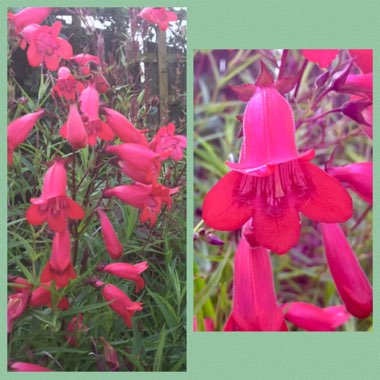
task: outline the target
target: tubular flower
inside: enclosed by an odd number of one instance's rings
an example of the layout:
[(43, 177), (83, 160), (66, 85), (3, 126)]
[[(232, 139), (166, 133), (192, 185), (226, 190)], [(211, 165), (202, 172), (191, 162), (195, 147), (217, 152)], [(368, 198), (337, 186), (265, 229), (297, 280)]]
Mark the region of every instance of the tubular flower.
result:
[(134, 125), (127, 119), (123, 115), (116, 111), (105, 107), (104, 109), (106, 121), (113, 131), (120, 139), (123, 143), (132, 143), (139, 144), (145, 146), (149, 146), (145, 136), (142, 131), (140, 131), (134, 127)]
[(114, 196), (118, 198), (123, 202), (142, 210), (140, 217), (140, 222), (143, 223), (149, 220), (150, 222), (150, 226), (152, 226), (156, 223), (158, 215), (161, 209), (162, 203), (167, 204), (168, 208), (171, 208), (171, 195), (175, 194), (179, 189), (179, 187), (171, 189), (158, 184), (152, 185), (147, 185), (139, 183), (136, 183), (131, 185), (122, 185), (109, 189), (103, 190), (103, 197), (108, 198)]
[(48, 70), (54, 71), (58, 70), (60, 58), (68, 59), (72, 56), (73, 52), (72, 48), (69, 42), (64, 39), (58, 37), (62, 26), (62, 24), (58, 21), (51, 26), (42, 26), (33, 33), (27, 52), (28, 61), (31, 66), (36, 67), (43, 63), (44, 63)]
[(122, 290), (115, 286), (111, 284), (105, 284), (99, 281), (96, 281), (95, 286), (98, 287), (102, 287), (101, 291), (104, 298), (107, 302), (111, 302), (108, 306), (121, 316), (123, 319), (125, 324), (130, 328), (132, 327), (132, 318), (136, 311), (141, 311), (143, 308), (141, 302), (133, 302)]
[(56, 83), (52, 89), (52, 96), (62, 97), (66, 99), (66, 100), (70, 100), (74, 101), (77, 99), (77, 95), (83, 90), (83, 85), (81, 82), (77, 81), (75, 77), (73, 76), (68, 68), (63, 66), (59, 68), (58, 73), (58, 78)]
[(9, 365), (9, 367), (12, 371), (21, 372), (52, 372), (53, 370), (35, 364), (23, 362), (14, 362)]
[(339, 50), (337, 49), (302, 49), (301, 51), (305, 58), (312, 62), (317, 63), (320, 68), (324, 68), (328, 67), (338, 54)]
[(23, 28), (31, 24), (39, 24), (43, 22), (50, 14), (52, 12), (53, 8), (32, 7), (28, 7), (23, 9), (16, 14), (8, 13), (8, 19), (13, 26), (16, 33), (20, 33)]
[(41, 110), (36, 112), (25, 115), (16, 119), (9, 124), (7, 128), (7, 138), (8, 144), (7, 148), (8, 160), (8, 165), (13, 165), (13, 153), (16, 148), (25, 141), (28, 136), (32, 130), (39, 118), (45, 114), (45, 110)]
[(356, 66), (360, 69), (362, 73), (366, 74), (367, 73), (371, 73), (373, 70), (373, 53), (372, 49), (351, 49), (350, 48), (349, 53), (354, 60)]
[(302, 302), (291, 302), (282, 306), (285, 319), (302, 329), (309, 331), (334, 331), (346, 322), (350, 317), (346, 310), (345, 306), (334, 306), (323, 308), (321, 308), (315, 305)]
[(373, 166), (372, 162), (362, 162), (358, 163), (354, 163), (341, 167), (330, 167), (327, 169), (328, 173), (332, 175), (340, 181), (345, 185), (349, 187), (363, 199), (367, 203), (372, 205), (373, 197)]
[(146, 7), (137, 15), (151, 24), (157, 25), (162, 31), (166, 31), (169, 25), (169, 23), (177, 20), (177, 16), (176, 13), (168, 11), (164, 8), (158, 8)]
[(101, 64), (100, 58), (96, 56), (89, 54), (79, 54), (69, 59), (73, 61), (81, 67), (82, 74), (84, 75), (88, 75), (91, 71), (90, 64), (93, 63), (96, 65), (100, 66)]
[(299, 239), (301, 226), (299, 212), (301, 212), (312, 220), (330, 223), (347, 221), (352, 215), (352, 199), (339, 181), (308, 161), (313, 158), (314, 152), (309, 151), (301, 155), (296, 151), (293, 114), (290, 106), (282, 95), (271, 87), (258, 88), (246, 106), (243, 123), (243, 139), (239, 163), (226, 163), (233, 170), (222, 178), (206, 195), (203, 206), (203, 218), (207, 225), (218, 230), (229, 231), (239, 229), (250, 219), (250, 224), (245, 229), (250, 232), (248, 239), (278, 254), (286, 253)]
[(17, 319), (22, 315), (27, 306), (30, 295), (30, 289), (25, 287), (23, 291), (17, 292), (8, 296), (7, 317), (7, 331), (9, 334), (12, 330), (14, 322)]
[(321, 225), (327, 262), (332, 276), (340, 297), (344, 303), (349, 313), (359, 318), (367, 318), (372, 312), (372, 304), (373, 294), (371, 285), (362, 269), (356, 256), (349, 244), (343, 232), (338, 224), (326, 224), (322, 223)]
[(96, 138), (98, 137), (103, 140), (108, 141), (112, 141), (114, 137), (114, 134), (111, 128), (104, 122), (99, 118), (99, 94), (94, 86), (91, 85), (82, 91), (80, 98), (80, 108), (83, 115), (86, 121), (85, 126), (87, 132), (88, 138), (88, 142), (90, 146), (94, 146), (96, 143)]
[(285, 331), (287, 330), (280, 307), (277, 304), (273, 280), (271, 260), (269, 252), (265, 249), (261, 247), (252, 248), (243, 236), (239, 243), (234, 260), (233, 289), (233, 304), (231, 313), (224, 328), (224, 331)]
[(80, 114), (76, 103), (70, 104), (70, 109), (67, 121), (61, 128), (59, 133), (63, 137), (70, 143), (75, 150), (83, 148), (87, 145), (88, 135)]
[(119, 164), (124, 174), (125, 174), (136, 181), (146, 184), (156, 183), (161, 169), (160, 155), (148, 148), (144, 146), (136, 144), (121, 144), (114, 146), (108, 146), (105, 150), (105, 152), (115, 154), (122, 160)]
[(40, 281), (43, 283), (54, 281), (58, 288), (62, 288), (68, 285), (70, 278), (75, 280), (76, 276), (71, 259), (71, 252), (70, 235), (67, 227), (64, 232), (55, 234), (52, 245), (52, 253), (48, 261), (41, 274)]
[(103, 271), (118, 277), (125, 279), (130, 280), (134, 282), (136, 287), (136, 292), (138, 292), (144, 288), (144, 279), (140, 274), (148, 268), (148, 263), (145, 261), (133, 265), (126, 263), (112, 263), (105, 266), (102, 270)]
[(67, 179), (67, 175), (63, 160), (56, 160), (54, 164), (49, 168), (45, 174), (43, 184), (42, 193), (40, 197), (31, 199), (32, 204), (29, 208), (26, 214), (26, 218), (29, 223), (33, 225), (40, 225), (47, 221), (50, 228), (55, 232), (64, 232), (67, 227), (67, 218), (74, 219), (82, 219), (85, 214), (81, 206), (66, 195)]
[[(45, 306), (52, 307), (51, 300), (52, 299), (51, 295), (51, 291), (49, 290), (50, 284), (49, 282), (38, 287), (31, 293), (30, 302), (29, 301), (30, 306), (34, 307)], [(69, 307), (69, 303), (67, 297), (64, 297), (58, 302), (57, 307), (62, 310), (67, 310)]]
[[(183, 159), (183, 151), (186, 147), (186, 137), (181, 135), (175, 135), (175, 125), (172, 123), (170, 123), (166, 126), (161, 127), (150, 143), (149, 147), (157, 153), (162, 154), (167, 152), (168, 156), (175, 160), (179, 160)], [(166, 157), (162, 157), (161, 159), (166, 159)]]
[(97, 211), (100, 220), (103, 239), (107, 250), (111, 258), (115, 260), (120, 258), (123, 252), (123, 248), (111, 223), (106, 213), (102, 210), (98, 208)]

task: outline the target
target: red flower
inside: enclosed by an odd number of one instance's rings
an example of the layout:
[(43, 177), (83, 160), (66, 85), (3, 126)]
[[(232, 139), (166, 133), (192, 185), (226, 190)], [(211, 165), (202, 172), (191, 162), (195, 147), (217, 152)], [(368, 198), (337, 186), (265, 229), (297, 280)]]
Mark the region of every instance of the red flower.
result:
[(23, 362), (14, 362), (9, 365), (10, 369), (17, 372), (49, 372), (54, 370), (52, 370), (35, 364)]
[(30, 133), (39, 118), (45, 114), (45, 110), (41, 110), (36, 112), (25, 115), (16, 119), (9, 124), (7, 128), (7, 132), (8, 148), (7, 146), (8, 154), (8, 165), (13, 165), (13, 152), (18, 146), (24, 142)]
[(145, 146), (149, 146), (145, 136), (142, 131), (140, 131), (134, 127), (134, 125), (121, 114), (114, 110), (105, 107), (104, 109), (106, 121), (107, 123), (122, 142), (127, 143), (132, 143), (139, 144)]
[(150, 23), (158, 26), (162, 31), (166, 31), (169, 25), (169, 22), (176, 21), (177, 17), (176, 13), (168, 11), (164, 8), (157, 8), (147, 7), (149, 8), (145, 8), (139, 13), (139, 17), (140, 17)]
[(63, 160), (56, 160), (52, 166), (46, 171), (44, 178), (42, 193), (40, 197), (31, 199), (32, 204), (29, 208), (26, 214), (26, 218), (29, 223), (33, 225), (40, 225), (47, 221), (50, 228), (55, 232), (64, 232), (67, 227), (67, 218), (74, 219), (82, 219), (85, 214), (81, 206), (66, 195), (67, 179), (66, 169), (65, 169)]
[(287, 330), (280, 307), (277, 304), (273, 280), (271, 260), (269, 252), (265, 249), (261, 247), (252, 248), (243, 236), (239, 243), (234, 260), (233, 291), (233, 304), (231, 313), (224, 328), (224, 331), (285, 331)]
[(348, 320), (350, 316), (347, 312), (344, 306), (333, 306), (325, 308), (321, 308), (315, 305), (302, 302), (291, 302), (293, 303), (284, 304), (282, 307), (284, 314), (286, 320), (307, 331), (334, 331)]
[(20, 33), (23, 28), (31, 24), (39, 24), (43, 22), (49, 15), (52, 12), (53, 8), (32, 7), (28, 7), (23, 9), (16, 14), (8, 13), (8, 19), (14, 27), (16, 33)]
[(362, 162), (358, 163), (354, 163), (341, 167), (330, 167), (327, 169), (328, 173), (332, 175), (344, 184), (351, 188), (354, 192), (358, 194), (365, 202), (372, 205), (373, 195), (373, 166), (372, 162)]
[(67, 227), (64, 232), (55, 234), (52, 245), (52, 253), (48, 261), (41, 274), (40, 279), (41, 283), (46, 283), (54, 281), (58, 288), (66, 287), (68, 285), (70, 278), (75, 280), (76, 276), (71, 259), (71, 252), (70, 235)]
[[(49, 289), (51, 285), (49, 282), (38, 287), (33, 291), (31, 295), (29, 304), (33, 307), (44, 306), (52, 307), (51, 300), (51, 292)], [(69, 307), (69, 303), (67, 297), (64, 297), (58, 302), (57, 307), (62, 310), (67, 310)]]
[(160, 155), (145, 146), (137, 144), (122, 144), (114, 146), (108, 146), (105, 150), (105, 152), (115, 154), (122, 160), (119, 165), (124, 173), (136, 181), (146, 184), (156, 183), (158, 177), (161, 169)]
[(338, 224), (326, 224), (322, 223), (321, 225), (327, 262), (332, 276), (340, 297), (344, 303), (349, 313), (359, 318), (367, 318), (372, 312), (372, 304), (373, 294), (371, 285), (362, 269), (356, 256), (345, 237), (345, 236)]
[(123, 318), (125, 324), (130, 328), (132, 327), (132, 318), (136, 311), (142, 311), (142, 303), (138, 302), (133, 302), (121, 289), (111, 284), (106, 284), (105, 286), (103, 282), (97, 281), (95, 284), (96, 287), (102, 287), (101, 291), (104, 298), (107, 302), (112, 302), (107, 305)]
[(312, 62), (316, 63), (320, 66), (318, 67), (324, 68), (328, 67), (338, 54), (339, 50), (337, 49), (302, 49), (301, 51), (305, 58)]
[(30, 295), (30, 288), (23, 288), (23, 290), (15, 293), (8, 296), (7, 317), (7, 331), (9, 334), (12, 330), (14, 322), (17, 319), (22, 315), (27, 306)]
[(301, 229), (299, 211), (313, 220), (329, 223), (347, 221), (352, 215), (352, 200), (348, 193), (338, 181), (315, 165), (308, 162), (313, 156), (313, 150), (299, 155), (296, 148), (294, 136), (294, 122), (291, 108), (283, 96), (271, 87), (258, 88), (246, 106), (243, 124), (243, 142), (238, 163), (226, 163), (234, 170), (222, 178), (206, 195), (203, 206), (203, 217), (207, 225), (218, 230), (229, 231), (239, 229), (251, 218), (250, 226), (246, 228), (248, 240), (280, 254), (286, 253), (298, 241)]
[[(157, 153), (161, 154), (167, 152), (168, 156), (175, 160), (181, 160), (183, 157), (183, 153), (182, 149), (186, 148), (186, 137), (182, 135), (175, 135), (175, 125), (172, 123), (170, 123), (166, 126), (161, 127), (150, 143), (149, 147)], [(160, 159), (167, 159), (164, 156)]]
[(148, 265), (146, 261), (144, 261), (133, 265), (126, 263), (112, 263), (105, 266), (102, 270), (103, 271), (124, 279), (130, 280), (134, 282), (136, 287), (136, 292), (138, 292), (144, 288), (144, 280), (140, 274), (147, 269)]
[(373, 70), (373, 53), (372, 49), (351, 49), (350, 48), (349, 53), (354, 60), (356, 66), (360, 69), (362, 73), (366, 74), (367, 73), (371, 73)]
[(100, 220), (103, 239), (107, 250), (111, 258), (115, 260), (120, 258), (123, 252), (123, 248), (111, 223), (107, 216), (107, 214), (102, 210), (98, 208), (97, 211)]
[(69, 59), (73, 53), (72, 48), (68, 41), (58, 37), (62, 26), (62, 24), (58, 21), (51, 26), (42, 26), (34, 31), (30, 43), (27, 53), (27, 57), (30, 65), (36, 67), (43, 63), (44, 63), (48, 70), (54, 71), (58, 70), (60, 58)]
[(75, 150), (83, 148), (87, 145), (88, 136), (87, 131), (82, 120), (82, 118), (78, 110), (76, 103), (70, 104), (70, 109), (67, 121), (61, 128), (59, 133), (63, 137), (68, 140), (74, 149)]
[(109, 189), (103, 191), (103, 196), (107, 198), (114, 196), (118, 198), (123, 202), (142, 210), (140, 217), (141, 224), (149, 220), (152, 227), (156, 223), (158, 215), (161, 209), (162, 203), (166, 203), (169, 209), (171, 206), (171, 195), (175, 194), (180, 189), (178, 188), (170, 189), (159, 184), (147, 185), (139, 183), (136, 183), (131, 185), (122, 185)]
[(59, 68), (58, 73), (58, 78), (56, 83), (52, 89), (52, 95), (65, 98), (66, 100), (70, 100), (74, 101), (77, 99), (77, 95), (83, 90), (83, 85), (81, 82), (77, 81), (75, 77), (73, 76), (68, 68), (63, 66)]
[(69, 59), (73, 61), (81, 67), (82, 73), (83, 75), (87, 75), (91, 72), (90, 63), (93, 63), (99, 66), (101, 65), (101, 62), (99, 57), (89, 54), (79, 54)]

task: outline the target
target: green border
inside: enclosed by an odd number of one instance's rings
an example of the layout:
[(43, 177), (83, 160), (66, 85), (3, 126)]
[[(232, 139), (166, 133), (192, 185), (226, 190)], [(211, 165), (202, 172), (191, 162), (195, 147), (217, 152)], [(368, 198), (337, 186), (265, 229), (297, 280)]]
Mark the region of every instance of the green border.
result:
[[(376, 0), (259, 0), (232, 0), (124, 1), (108, 0), (106, 6), (187, 6), (188, 10), (188, 138), (189, 142), (188, 151), (187, 211), (188, 240), (187, 257), (188, 299), (188, 340), (187, 373), (107, 373), (107, 378), (154, 379), (237, 379), (241, 380), (256, 379), (333, 379), (378, 379), (380, 371), (380, 333), (378, 317), (380, 276), (374, 276), (374, 332), (370, 333), (215, 333), (192, 333), (192, 276), (193, 179), (192, 140), (192, 80), (193, 76), (192, 49), (262, 48), (374, 48), (375, 68), (380, 62), (380, 2)], [(75, 378), (90, 379), (104, 379), (103, 373), (34, 373), (6, 373), (6, 313), (6, 289), (4, 285), (1, 290), (1, 353), (0, 379), (71, 379)], [(0, 146), (0, 190), (2, 194), (0, 208), (1, 225), (0, 246), (6, 247), (6, 146), (3, 142)], [(0, 6), (0, 40), (2, 52), (6, 52), (6, 8), (10, 6), (25, 6), (26, 2), (5, 0)], [(71, 1), (34, 1), (33, 6), (102, 6), (102, 1)], [(376, 200), (379, 182), (376, 165), (380, 164), (377, 148), (380, 133), (374, 129), (375, 148), (374, 161), (375, 166), (374, 195)], [(378, 76), (375, 72), (374, 109), (374, 121), (380, 120), (378, 103), (380, 99)], [(3, 126), (0, 130), (2, 141), (6, 142), (6, 102), (2, 101), (0, 107)], [(0, 256), (3, 283), (6, 284), (6, 254)], [(3, 83), (6, 83), (6, 62), (3, 54), (0, 67)], [(377, 230), (379, 211), (375, 201), (374, 214), (374, 231)], [(378, 271), (378, 256), (374, 254), (374, 274)], [(6, 85), (0, 89), (1, 99), (6, 99)], [(375, 237), (373, 251), (378, 253), (378, 243)]]

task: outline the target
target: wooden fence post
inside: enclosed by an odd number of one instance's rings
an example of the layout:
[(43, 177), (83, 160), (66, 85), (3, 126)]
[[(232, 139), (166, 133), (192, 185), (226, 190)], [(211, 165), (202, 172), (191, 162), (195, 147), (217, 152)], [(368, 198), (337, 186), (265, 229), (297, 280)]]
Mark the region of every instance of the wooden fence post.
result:
[(159, 95), (160, 101), (159, 105), (161, 125), (165, 125), (168, 121), (168, 99), (169, 95), (168, 82), (168, 61), (167, 56), (166, 35), (165, 31), (158, 30), (157, 40), (158, 48), (158, 63), (159, 85)]

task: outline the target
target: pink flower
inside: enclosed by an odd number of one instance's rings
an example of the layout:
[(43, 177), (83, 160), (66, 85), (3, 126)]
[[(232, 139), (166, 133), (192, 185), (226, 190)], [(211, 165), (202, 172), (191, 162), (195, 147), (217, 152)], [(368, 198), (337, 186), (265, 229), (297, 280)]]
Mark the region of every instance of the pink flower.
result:
[(67, 121), (61, 128), (59, 133), (63, 137), (68, 140), (68, 141), (72, 146), (75, 150), (83, 148), (87, 145), (88, 134), (83, 122), (76, 103), (70, 104), (70, 109)]
[[(49, 289), (51, 285), (49, 282), (38, 287), (33, 291), (31, 295), (29, 304), (33, 307), (45, 306), (52, 307), (51, 300), (51, 292)], [(62, 310), (67, 310), (69, 307), (69, 303), (67, 297), (64, 297), (58, 302), (57, 307)]]
[(339, 50), (337, 49), (302, 49), (301, 51), (305, 58), (312, 62), (317, 63), (320, 68), (324, 68), (328, 67), (338, 54)]
[(356, 256), (349, 244), (343, 232), (338, 224), (326, 224), (322, 223), (321, 226), (327, 262), (332, 276), (340, 297), (344, 303), (349, 313), (359, 318), (367, 318), (372, 312), (372, 302), (373, 294), (371, 285), (362, 269)]
[(23, 288), (23, 291), (17, 292), (8, 296), (7, 317), (7, 332), (10, 333), (13, 327), (14, 321), (20, 317), (26, 309), (30, 295), (30, 288)]
[(52, 372), (53, 370), (34, 364), (30, 363), (22, 362), (14, 362), (9, 365), (9, 367), (12, 371), (21, 372)]
[(82, 73), (84, 75), (88, 75), (91, 71), (90, 64), (93, 63), (98, 66), (102, 65), (101, 64), (100, 58), (96, 56), (89, 54), (79, 54), (69, 59), (73, 61), (81, 67)]
[(67, 179), (66, 170), (64, 166), (64, 160), (56, 160), (52, 166), (47, 171), (44, 177), (42, 193), (40, 197), (31, 199), (32, 204), (29, 208), (26, 214), (26, 218), (29, 223), (33, 225), (40, 225), (47, 221), (50, 228), (55, 232), (64, 232), (67, 227), (67, 218), (74, 219), (83, 219), (85, 214), (81, 206), (66, 195)]
[(282, 312), (277, 303), (273, 281), (271, 260), (269, 252), (265, 249), (261, 247), (252, 248), (243, 236), (239, 243), (234, 260), (233, 289), (233, 304), (231, 313), (224, 328), (224, 331), (287, 331)]
[(238, 163), (226, 163), (233, 170), (226, 175), (209, 191), (204, 200), (202, 216), (208, 226), (221, 231), (232, 231), (240, 228), (250, 219), (250, 226), (245, 229), (249, 232), (248, 240), (280, 254), (286, 253), (299, 239), (301, 227), (299, 212), (313, 220), (329, 223), (347, 221), (352, 215), (352, 200), (348, 193), (338, 181), (310, 162), (314, 155), (314, 150), (299, 155), (295, 142), (295, 129), (292, 110), (285, 98), (275, 89), (271, 87), (258, 87), (245, 108), (243, 126), (243, 140)]
[(142, 145), (129, 143), (131, 144), (122, 144), (114, 146), (108, 146), (105, 150), (105, 152), (115, 154), (122, 160), (119, 164), (124, 174), (125, 174), (136, 181), (146, 184), (156, 183), (161, 169), (161, 164), (160, 155), (148, 148)]
[(13, 165), (13, 153), (16, 148), (26, 140), (32, 130), (38, 119), (46, 113), (44, 110), (41, 110), (36, 112), (27, 114), (23, 116), (16, 119), (9, 124), (7, 128), (7, 132), (8, 148), (7, 146), (8, 154), (8, 165)]
[(340, 181), (345, 185), (349, 187), (356, 193), (366, 202), (372, 205), (373, 195), (373, 166), (372, 162), (362, 162), (356, 163), (349, 164), (345, 166), (339, 167), (330, 167), (327, 169), (328, 173), (332, 175)]
[(77, 340), (79, 335), (84, 332), (87, 331), (87, 326), (84, 326), (83, 319), (83, 315), (84, 314), (80, 313), (78, 315), (73, 317), (70, 321), (67, 326), (66, 331), (69, 334), (64, 336), (69, 345), (73, 346), (74, 347), (76, 346), (78, 342)]
[(157, 8), (147, 7), (149, 8), (145, 8), (139, 13), (139, 17), (140, 17), (150, 23), (156, 25), (161, 29), (159, 30), (165, 31), (168, 27), (170, 22), (175, 21), (177, 20), (177, 16), (176, 13), (168, 11), (164, 8)]
[(149, 146), (145, 136), (142, 131), (140, 131), (134, 127), (134, 125), (121, 114), (118, 112), (112, 109), (104, 107), (105, 116), (107, 124), (109, 125), (115, 134), (119, 137), (122, 142), (127, 143), (132, 143), (139, 144), (145, 146)]
[(99, 208), (96, 210), (100, 220), (103, 239), (107, 250), (111, 258), (115, 260), (120, 258), (123, 252), (123, 248), (112, 225), (105, 212)]
[(8, 19), (14, 27), (16, 33), (20, 33), (22, 29), (28, 25), (33, 24), (39, 24), (43, 22), (49, 15), (52, 12), (53, 8), (48, 8), (28, 7), (30, 8), (25, 8), (20, 11), (16, 14), (8, 13)]
[(309, 331), (334, 331), (348, 320), (350, 316), (347, 312), (344, 306), (333, 306), (325, 308), (321, 308), (315, 305), (302, 302), (291, 302), (282, 306), (284, 313), (285, 319), (302, 329)]
[[(161, 127), (150, 143), (149, 147), (154, 151), (159, 154), (167, 152), (168, 156), (175, 160), (179, 160), (183, 159), (183, 153), (182, 149), (186, 148), (186, 137), (181, 135), (175, 135), (175, 125), (172, 123), (170, 123), (166, 126)], [(163, 155), (161, 159), (167, 159)]]
[(136, 288), (136, 292), (138, 292), (144, 288), (144, 279), (140, 274), (148, 268), (148, 263), (145, 261), (133, 265), (121, 262), (119, 263), (112, 263), (105, 266), (102, 270), (103, 271), (113, 275), (124, 279), (134, 281)]
[(61, 233), (56, 233), (53, 239), (52, 248), (52, 252), (48, 262), (41, 273), (40, 279), (41, 283), (48, 283), (54, 280), (57, 288), (62, 288), (67, 286), (70, 279), (75, 279), (76, 276), (71, 259), (71, 252), (70, 235), (67, 228)]
[(349, 53), (354, 60), (356, 66), (360, 69), (362, 73), (366, 74), (367, 73), (371, 73), (373, 70), (373, 53), (372, 49), (351, 49), (350, 48)]
[(96, 287), (102, 287), (101, 291), (104, 298), (107, 302), (112, 302), (107, 305), (123, 318), (125, 324), (130, 328), (132, 327), (132, 318), (136, 311), (140, 311), (143, 310), (142, 303), (138, 302), (133, 302), (122, 290), (115, 286), (111, 284), (105, 284), (99, 281), (98, 280), (95, 284)]
[(67, 40), (58, 37), (62, 26), (62, 24), (58, 21), (51, 26), (42, 26), (34, 31), (33, 35), (32, 35), (29, 47), (27, 51), (27, 55), (28, 61), (31, 66), (36, 67), (43, 63), (44, 63), (48, 70), (55, 71), (58, 69), (60, 60), (61, 58), (68, 59), (72, 56), (73, 52), (71, 46)]
[(171, 195), (175, 194), (180, 189), (178, 188), (170, 189), (159, 184), (151, 185), (147, 185), (139, 183), (137, 183), (130, 185), (122, 185), (109, 189), (103, 190), (103, 195), (106, 199), (114, 196), (118, 198), (123, 202), (142, 210), (140, 217), (140, 222), (143, 223), (150, 220), (150, 226), (152, 226), (156, 223), (158, 215), (161, 209), (162, 203), (166, 203), (169, 209), (171, 206)]
[(62, 97), (66, 99), (66, 100), (70, 100), (74, 101), (77, 99), (77, 95), (83, 90), (83, 85), (81, 82), (77, 81), (75, 77), (73, 76), (68, 68), (63, 66), (59, 68), (58, 73), (58, 78), (56, 83), (52, 89), (52, 95), (56, 97)]

